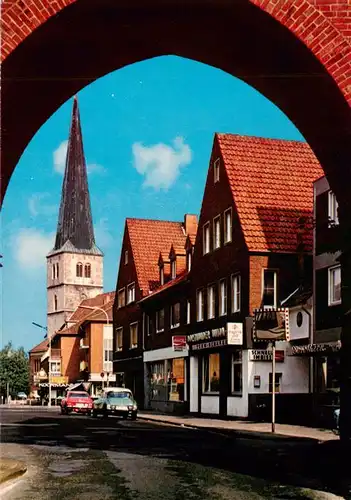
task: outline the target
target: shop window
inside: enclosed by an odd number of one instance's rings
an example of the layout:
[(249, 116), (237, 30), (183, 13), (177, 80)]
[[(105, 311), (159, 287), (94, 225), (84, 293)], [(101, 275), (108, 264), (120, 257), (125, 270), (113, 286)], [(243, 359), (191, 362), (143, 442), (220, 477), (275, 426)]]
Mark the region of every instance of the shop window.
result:
[(125, 288), (123, 288), (118, 291), (118, 308), (124, 307), (125, 305)]
[(90, 278), (91, 276), (91, 267), (90, 263), (86, 263), (88, 264), (85, 264), (84, 269), (84, 274), (86, 278)]
[(326, 388), (335, 390), (336, 389), (340, 389), (340, 357), (331, 355), (326, 358), (327, 359), (326, 364)]
[(116, 333), (116, 351), (122, 351), (123, 347), (123, 327), (119, 327), (121, 328), (117, 328)]
[(186, 305), (186, 323), (189, 324), (191, 323), (191, 304), (190, 300), (187, 300)]
[(263, 271), (263, 279), (262, 302), (263, 308), (276, 308), (277, 302), (277, 272), (273, 270), (265, 269)]
[(214, 353), (203, 356), (203, 393), (214, 393), (219, 392), (220, 384), (220, 353)]
[(82, 277), (83, 275), (83, 264), (79, 262), (76, 265), (76, 276), (78, 277)]
[(329, 269), (328, 280), (328, 285), (329, 289), (328, 294), (328, 302), (329, 306), (336, 305), (341, 303), (341, 266), (337, 266)]
[(159, 333), (164, 331), (164, 309), (161, 309), (156, 312), (156, 332)]
[(207, 319), (211, 319), (215, 317), (215, 287), (214, 285), (210, 285), (207, 289)]
[(204, 293), (202, 289), (198, 290), (197, 291), (196, 303), (197, 315), (197, 321), (200, 322), (204, 320)]
[(219, 315), (222, 316), (227, 314), (227, 284), (225, 279), (224, 279), (219, 282)]
[(238, 274), (232, 276), (232, 313), (235, 313), (240, 312), (241, 306), (241, 276)]
[(179, 302), (177, 303), (172, 305), (170, 309), (171, 323), (171, 328), (175, 328), (179, 326), (180, 324), (180, 304)]
[(220, 226), (221, 220), (220, 216), (217, 216), (213, 221), (213, 248), (216, 249), (220, 248), (221, 244), (221, 235)]
[(129, 304), (135, 301), (135, 284), (133, 283), (127, 286), (127, 304)]
[(242, 394), (242, 351), (236, 351), (233, 353), (232, 360), (232, 384), (231, 389), (233, 394)]
[[(280, 393), (281, 391), (281, 385), (282, 377), (282, 373), (275, 373), (275, 391), (276, 393)], [(273, 379), (271, 371), (269, 374), (269, 393), (272, 393), (272, 381)]]
[(176, 277), (176, 261), (175, 259), (171, 261), (171, 279), (175, 279)]
[(178, 358), (176, 359), (163, 360), (157, 362), (151, 363), (149, 368), (150, 386), (150, 400), (162, 402), (175, 401), (184, 401), (185, 369), (185, 362), (184, 358)]
[(338, 203), (335, 194), (331, 191), (329, 191), (328, 200), (328, 223), (329, 227), (331, 227), (339, 224), (338, 213)]
[(224, 212), (224, 243), (227, 243), (232, 241), (232, 209), (230, 208)]
[(219, 182), (220, 178), (220, 158), (217, 158), (214, 162), (214, 183), (215, 183)]
[(138, 344), (138, 323), (136, 322), (137, 323), (130, 324), (130, 349), (137, 348)]
[(210, 225), (208, 221), (203, 227), (203, 253), (204, 255), (210, 252)]

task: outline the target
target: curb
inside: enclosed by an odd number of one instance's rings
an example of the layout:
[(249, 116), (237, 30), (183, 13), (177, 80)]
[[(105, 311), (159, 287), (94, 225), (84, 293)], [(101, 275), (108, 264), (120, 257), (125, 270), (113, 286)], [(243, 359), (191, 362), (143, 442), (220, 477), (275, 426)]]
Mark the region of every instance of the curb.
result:
[(222, 428), (211, 427), (198, 425), (190, 423), (176, 422), (170, 421), (166, 419), (155, 419), (138, 414), (138, 418), (149, 422), (166, 424), (184, 428), (189, 428), (209, 432), (229, 438), (232, 435), (236, 435), (236, 437), (241, 437), (251, 439), (279, 440), (283, 440), (313, 442), (317, 443), (330, 441), (329, 440), (323, 441), (316, 438), (305, 436), (294, 436), (277, 433), (273, 434), (265, 432), (257, 431), (240, 430), (236, 429)]
[(23, 475), (27, 472), (27, 467), (24, 462), (19, 461), (10, 459), (0, 459), (0, 485), (1, 487), (8, 482), (17, 478)]

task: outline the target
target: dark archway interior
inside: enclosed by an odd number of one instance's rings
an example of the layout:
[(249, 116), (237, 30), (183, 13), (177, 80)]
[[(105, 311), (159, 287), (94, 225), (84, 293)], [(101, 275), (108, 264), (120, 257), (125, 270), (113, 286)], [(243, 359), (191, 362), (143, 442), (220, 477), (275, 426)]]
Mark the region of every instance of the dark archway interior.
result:
[(342, 187), (351, 182), (351, 142), (350, 109), (334, 81), (306, 46), (289, 31), (270, 16), (245, 0), (200, 2), (193, 0), (184, 2), (132, 1), (99, 0), (98, 7), (96, 0), (78, 0), (36, 30), (4, 61), (2, 69), (2, 168), (3, 180), (1, 188), (3, 197), (12, 172), (28, 143), (39, 128), (69, 97), (94, 80), (123, 66), (156, 56), (172, 54), (196, 60), (221, 69), (243, 80), (258, 90), (278, 106), (296, 125), (318, 157), (341, 204), (348, 205), (347, 194)]

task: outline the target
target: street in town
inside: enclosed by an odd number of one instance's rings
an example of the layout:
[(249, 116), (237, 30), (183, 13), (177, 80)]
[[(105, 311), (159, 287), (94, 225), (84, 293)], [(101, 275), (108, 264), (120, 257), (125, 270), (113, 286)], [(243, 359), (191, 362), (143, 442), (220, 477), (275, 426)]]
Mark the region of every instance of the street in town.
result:
[(0, 412), (1, 422), (2, 458), (14, 458), (26, 463), (28, 470), (23, 477), (2, 488), (2, 498), (9, 500), (84, 499), (100, 500), (117, 498), (121, 500), (138, 499), (212, 499), (217, 500), (275, 498), (318, 499), (341, 497), (349, 498), (348, 471), (340, 456), (340, 442), (336, 439), (321, 441), (309, 438), (278, 435), (274, 437), (256, 432), (243, 433), (213, 426), (211, 430), (140, 419), (135, 422), (79, 416), (64, 416), (59, 414), (58, 409), (36, 408), (2, 408)]

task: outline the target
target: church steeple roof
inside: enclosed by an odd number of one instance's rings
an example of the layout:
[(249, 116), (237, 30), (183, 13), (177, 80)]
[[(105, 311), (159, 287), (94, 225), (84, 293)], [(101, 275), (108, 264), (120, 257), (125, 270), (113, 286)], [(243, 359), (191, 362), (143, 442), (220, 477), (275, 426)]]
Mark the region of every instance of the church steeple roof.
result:
[(49, 253), (60, 251), (68, 251), (85, 253), (102, 254), (100, 250), (96, 247), (93, 226), (90, 201), (86, 166), (84, 152), (77, 97), (75, 95), (73, 103), (72, 117), (67, 150), (66, 162), (61, 199), (55, 244), (53, 251)]

